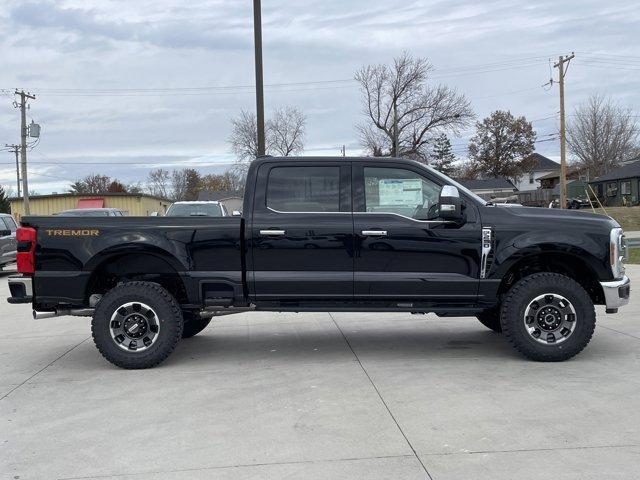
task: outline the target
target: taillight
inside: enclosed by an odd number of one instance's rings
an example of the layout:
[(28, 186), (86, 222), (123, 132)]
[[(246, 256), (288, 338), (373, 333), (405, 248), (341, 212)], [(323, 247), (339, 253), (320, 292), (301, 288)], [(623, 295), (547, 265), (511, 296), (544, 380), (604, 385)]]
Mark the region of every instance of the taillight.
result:
[(33, 274), (35, 270), (36, 231), (35, 229), (28, 227), (19, 227), (16, 232), (17, 250), (16, 260), (18, 272), (24, 274)]

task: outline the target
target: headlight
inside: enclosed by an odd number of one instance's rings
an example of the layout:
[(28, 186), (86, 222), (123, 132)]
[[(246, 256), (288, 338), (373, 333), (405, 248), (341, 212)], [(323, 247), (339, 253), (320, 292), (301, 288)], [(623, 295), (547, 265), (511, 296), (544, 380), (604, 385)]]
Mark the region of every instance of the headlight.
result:
[(626, 242), (621, 228), (613, 228), (610, 233), (610, 261), (613, 278), (618, 279), (623, 277), (625, 272), (624, 264), (624, 260), (626, 256)]

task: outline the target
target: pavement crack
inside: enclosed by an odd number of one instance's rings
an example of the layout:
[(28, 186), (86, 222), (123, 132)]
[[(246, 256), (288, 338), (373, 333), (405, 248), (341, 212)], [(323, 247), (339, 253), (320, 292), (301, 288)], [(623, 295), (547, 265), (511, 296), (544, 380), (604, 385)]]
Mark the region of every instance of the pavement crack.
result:
[(27, 383), (35, 377), (44, 371), (56, 362), (65, 356), (90, 338), (90, 336), (85, 338), (80, 342), (67, 350), (35, 373), (16, 386), (0, 398), (0, 402), (6, 398), (15, 391)]
[(278, 466), (295, 465), (303, 465), (329, 463), (361, 461), (384, 459), (407, 458), (412, 458), (412, 455), (391, 455), (387, 456), (359, 457), (331, 459), (290, 461), (278, 462), (268, 462), (248, 463), (232, 465), (207, 466), (190, 468), (147, 471), (141, 472), (119, 473), (103, 474), (84, 476), (58, 477), (57, 480), (88, 480), (102, 478), (125, 477), (130, 477), (144, 475), (191, 472), (214, 470), (220, 470), (242, 468)]
[(387, 404), (378, 388), (365, 368), (355, 350), (345, 334), (331, 313), (327, 312), (330, 317), (354, 356), (358, 364), (369, 381), (389, 415), (402, 435), (413, 454), (413, 455), (422, 467), (428, 479), (433, 480), (433, 478), (426, 467), (424, 463), (420, 458), (415, 449)]
[(558, 447), (552, 447), (524, 449), (492, 450), (459, 451), (455, 452), (424, 453), (425, 456), (441, 456), (464, 455), (488, 454), (507, 453), (517, 453), (536, 452), (559, 451), (564, 450), (568, 451), (579, 450), (604, 449), (611, 448), (631, 448), (640, 447), (640, 444), (615, 444), (613, 445), (597, 445)]
[(640, 337), (614, 329), (610, 327), (607, 327), (602, 325), (598, 325), (598, 327), (612, 331), (620, 334), (623, 335), (633, 338), (637, 340), (640, 340)]

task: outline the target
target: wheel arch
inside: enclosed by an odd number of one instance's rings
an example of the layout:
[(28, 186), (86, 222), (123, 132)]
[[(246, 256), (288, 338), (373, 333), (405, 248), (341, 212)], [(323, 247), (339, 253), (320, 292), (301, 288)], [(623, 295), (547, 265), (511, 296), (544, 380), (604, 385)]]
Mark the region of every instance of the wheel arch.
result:
[(571, 278), (582, 286), (591, 298), (594, 304), (605, 304), (604, 293), (600, 284), (598, 272), (593, 268), (593, 264), (589, 260), (590, 253), (574, 249), (572, 251), (562, 250), (551, 250), (545, 251), (535, 250), (519, 256), (507, 265), (503, 265), (503, 270), (500, 275), (502, 279), (498, 288), (498, 296), (505, 294), (517, 281), (529, 275), (546, 272), (562, 274)]
[(94, 294), (102, 295), (122, 281), (148, 281), (157, 283), (171, 293), (179, 303), (187, 303), (189, 295), (183, 277), (179, 274), (182, 270), (180, 262), (173, 256), (158, 248), (136, 249), (133, 252), (119, 247), (110, 251), (105, 251), (93, 258), (86, 268), (92, 272), (86, 284), (85, 297), (88, 301), (90, 296)]

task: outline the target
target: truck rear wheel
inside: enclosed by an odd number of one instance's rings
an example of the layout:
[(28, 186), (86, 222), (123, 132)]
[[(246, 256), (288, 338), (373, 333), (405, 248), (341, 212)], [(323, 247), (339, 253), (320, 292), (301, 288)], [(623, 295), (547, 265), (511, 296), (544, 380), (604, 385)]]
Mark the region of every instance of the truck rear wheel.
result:
[(92, 333), (95, 344), (105, 359), (119, 367), (129, 369), (138, 369), (154, 367), (163, 361), (172, 353), (181, 337), (183, 329), (182, 313), (176, 301), (170, 293), (159, 285), (149, 282), (136, 281), (120, 284), (105, 294), (97, 306), (92, 321)]
[(196, 335), (205, 329), (211, 322), (211, 318), (202, 318), (196, 313), (184, 311), (183, 314), (184, 322), (184, 326), (182, 334), (182, 338), (190, 338)]
[(596, 319), (593, 302), (582, 286), (569, 277), (554, 273), (538, 273), (523, 278), (513, 286), (504, 299), (501, 310), (501, 325), (505, 336), (515, 349), (528, 358), (537, 361), (564, 361), (576, 355), (586, 347), (594, 332)]
[(482, 324), (491, 330), (497, 333), (502, 333), (502, 328), (500, 320), (500, 311), (499, 307), (495, 307), (481, 312), (476, 317)]

